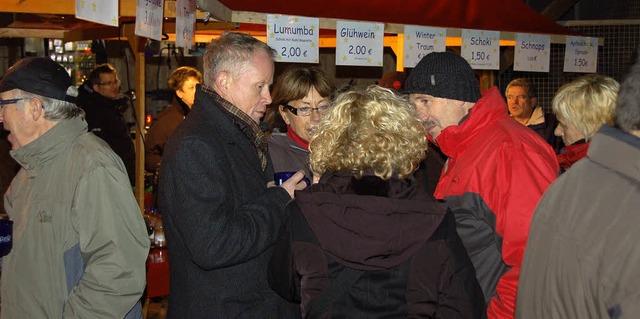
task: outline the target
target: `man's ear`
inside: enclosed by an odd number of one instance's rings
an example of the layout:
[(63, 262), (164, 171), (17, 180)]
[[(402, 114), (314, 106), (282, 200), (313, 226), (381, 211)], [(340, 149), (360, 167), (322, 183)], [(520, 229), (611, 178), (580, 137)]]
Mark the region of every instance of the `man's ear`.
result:
[(35, 97), (30, 99), (29, 100), (26, 106), (27, 110), (26, 110), (33, 120), (34, 122), (44, 116), (43, 104), (41, 100)]
[(232, 78), (230, 73), (225, 71), (220, 71), (215, 77), (214, 83), (219, 92), (223, 92), (227, 93), (229, 89), (231, 84)]
[(535, 108), (537, 105), (537, 97), (533, 97), (531, 98), (532, 108)]

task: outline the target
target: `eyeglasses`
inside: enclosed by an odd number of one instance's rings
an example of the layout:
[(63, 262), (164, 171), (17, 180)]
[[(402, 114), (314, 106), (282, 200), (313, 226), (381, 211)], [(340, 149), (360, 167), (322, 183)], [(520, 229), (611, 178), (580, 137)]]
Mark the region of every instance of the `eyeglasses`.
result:
[(116, 85), (114, 86), (119, 86), (121, 83), (119, 79), (118, 79), (114, 81), (102, 82), (104, 83), (98, 83), (98, 85), (103, 86), (111, 86)]
[(292, 113), (297, 116), (309, 116), (311, 115), (313, 111), (317, 111), (319, 114), (323, 115), (330, 109), (330, 105), (327, 104), (318, 106), (314, 108), (310, 107), (303, 107), (297, 108), (287, 104), (284, 104), (284, 107)]
[(11, 104), (14, 104), (21, 100), (24, 100), (28, 98), (16, 98), (14, 99), (8, 99), (6, 100), (0, 99), (0, 110), (4, 110), (5, 107)]

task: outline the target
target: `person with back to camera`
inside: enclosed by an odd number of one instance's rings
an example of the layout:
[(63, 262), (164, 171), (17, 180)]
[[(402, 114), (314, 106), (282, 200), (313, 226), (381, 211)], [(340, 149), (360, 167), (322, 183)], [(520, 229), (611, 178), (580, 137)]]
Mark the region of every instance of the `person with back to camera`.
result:
[(202, 75), (197, 69), (187, 66), (183, 66), (174, 70), (170, 75), (168, 79), (168, 84), (173, 94), (171, 105), (163, 110), (158, 116), (157, 119), (150, 128), (145, 137), (145, 169), (150, 172), (156, 172), (161, 161), (165, 145), (170, 135), (175, 129), (184, 119), (190, 110), (194, 102), (196, 85), (202, 83)]
[(129, 102), (125, 96), (120, 93), (120, 81), (117, 76), (116, 70), (109, 64), (101, 64), (91, 71), (87, 79), (79, 88), (79, 93), (77, 105), (85, 111), (89, 131), (107, 142), (107, 143), (122, 160), (127, 170), (131, 185), (135, 185), (135, 150), (129, 129), (123, 117), (122, 110), (127, 108)]
[(481, 318), (485, 316), (484, 298), (472, 265), (456, 231), (454, 216), (422, 188), (421, 184), (413, 175), (427, 148), (426, 134), (411, 105), (388, 89), (372, 86), (364, 90), (347, 92), (339, 95), (330, 111), (320, 122), (319, 131), (310, 144), (310, 163), (315, 182), (310, 188), (296, 192), (296, 200), (286, 208), (291, 222), (284, 226), (269, 268), (270, 286), (286, 299), (301, 302), (300, 310), (305, 318)]
[(614, 117), (615, 128), (605, 123), (592, 138), (586, 157), (574, 165), (549, 188), (536, 208), (525, 253), (516, 309), (516, 318), (579, 318), (583, 319), (610, 318), (640, 318), (640, 234), (638, 228), (640, 218), (640, 63), (636, 63), (619, 89)]
[(280, 75), (272, 91), (273, 101), (267, 112), (265, 119), (271, 132), (274, 128), (287, 134), (272, 133), (269, 140), (269, 150), (275, 172), (286, 172), (303, 170), (307, 178), (311, 178), (308, 163), (308, 143), (317, 130), (317, 126), (321, 116), (330, 109), (330, 99), (336, 88), (332, 80), (321, 69), (314, 67), (295, 67), (287, 70)]
[(520, 124), (508, 115), (505, 101), (496, 87), (491, 88), (481, 95), (478, 81), (468, 62), (452, 52), (435, 52), (424, 56), (405, 81), (405, 90), (416, 107), (418, 117), (441, 150), (449, 157), (433, 196), (444, 201), (456, 216), (457, 230), (475, 267), (477, 278), (482, 288), (488, 305), (487, 314), (489, 318), (513, 318), (519, 272), (532, 213), (541, 195), (557, 176), (559, 169), (555, 154), (551, 146), (533, 131)]
[(536, 89), (530, 79), (518, 78), (511, 81), (507, 86), (505, 93), (509, 114), (517, 121), (533, 130), (553, 147), (554, 150), (557, 154), (563, 146), (562, 140), (554, 135), (554, 130), (558, 123), (556, 116), (552, 113), (545, 112), (543, 108), (538, 105), (538, 99)]
[(557, 156), (558, 161), (562, 172), (566, 171), (576, 162), (586, 156), (592, 138), (603, 124), (613, 125), (616, 101), (619, 85), (617, 81), (607, 76), (591, 74), (579, 78), (561, 87), (552, 101), (553, 110), (559, 122), (555, 131), (555, 135), (561, 137), (565, 146)]
[(5, 209), (13, 221), (13, 249), (3, 260), (0, 317), (5, 318), (138, 318), (142, 316), (140, 299), (145, 288), (145, 264), (150, 244), (145, 225), (133, 193), (122, 161), (103, 140), (88, 132), (83, 110), (74, 104), (77, 93), (66, 70), (62, 66), (48, 58), (25, 58), (13, 65), (0, 80), (0, 120), (9, 134), (8, 138), (12, 145), (11, 156), (22, 166), (4, 196)]
[(299, 317), (295, 305), (288, 303), (268, 288), (266, 271), (280, 227), (284, 218), (284, 206), (294, 197), (294, 190), (306, 188), (303, 172), (298, 172), (279, 187), (272, 187), (274, 173), (268, 152), (267, 139), (258, 124), (271, 100), (269, 88), (273, 81), (275, 51), (266, 44), (247, 34), (226, 32), (210, 42), (203, 57), (204, 83), (196, 87), (195, 101), (189, 115), (176, 129), (167, 142), (160, 169), (159, 199), (169, 256), (171, 280), (167, 318), (280, 318)]

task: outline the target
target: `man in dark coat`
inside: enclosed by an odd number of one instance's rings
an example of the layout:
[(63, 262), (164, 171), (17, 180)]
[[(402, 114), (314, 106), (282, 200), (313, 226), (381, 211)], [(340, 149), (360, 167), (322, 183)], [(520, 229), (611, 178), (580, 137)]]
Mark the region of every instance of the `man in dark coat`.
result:
[(274, 52), (270, 47), (249, 35), (238, 33), (225, 33), (209, 44), (203, 60), (204, 86), (197, 86), (195, 102), (189, 115), (177, 128), (167, 142), (161, 166), (159, 202), (168, 246), (171, 276), (168, 318), (285, 318), (298, 315), (297, 306), (286, 302), (270, 289), (267, 282), (266, 271), (284, 214), (284, 207), (293, 197), (294, 190), (304, 188), (303, 173), (299, 172), (279, 187), (273, 187), (273, 170), (267, 147), (267, 138), (257, 126), (271, 100), (269, 89), (274, 73)]
[(103, 64), (98, 66), (89, 74), (89, 78), (79, 88), (79, 94), (77, 104), (85, 111), (88, 130), (104, 140), (122, 160), (125, 166), (129, 178), (132, 185), (134, 185), (135, 173), (135, 150), (131, 136), (121, 110), (127, 107), (128, 100), (124, 95), (120, 94), (120, 82), (117, 76), (116, 71), (110, 64)]

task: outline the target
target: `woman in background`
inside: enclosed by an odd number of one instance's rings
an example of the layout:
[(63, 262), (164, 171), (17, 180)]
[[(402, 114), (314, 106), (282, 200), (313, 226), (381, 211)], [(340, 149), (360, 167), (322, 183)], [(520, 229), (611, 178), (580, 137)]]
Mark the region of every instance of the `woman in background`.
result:
[(155, 173), (158, 168), (161, 161), (165, 145), (169, 137), (174, 130), (185, 118), (194, 102), (196, 85), (202, 82), (202, 75), (198, 70), (192, 67), (184, 66), (176, 69), (171, 73), (168, 79), (168, 84), (173, 93), (172, 104), (161, 112), (156, 120), (147, 133), (145, 139), (145, 167), (147, 171)]
[(316, 183), (296, 194), (295, 201), (286, 207), (291, 221), (284, 226), (269, 268), (270, 286), (287, 300), (301, 302), (301, 314), (307, 318), (484, 318), (485, 302), (472, 265), (457, 233), (453, 215), (440, 203), (427, 193), (413, 175), (427, 148), (426, 134), (411, 105), (388, 89), (372, 86), (365, 90), (347, 92), (340, 95), (320, 123), (318, 132), (310, 143), (310, 166)]
[(287, 172), (303, 170), (307, 178), (311, 178), (308, 163), (308, 144), (311, 138), (316, 131), (321, 116), (329, 110), (330, 104), (330, 99), (336, 88), (332, 80), (321, 69), (314, 67), (296, 67), (287, 70), (279, 77), (272, 92), (273, 101), (268, 110), (264, 120), (269, 126), (269, 131), (279, 131), (272, 134), (269, 140), (269, 151), (274, 167), (274, 172)]
[(557, 156), (562, 172), (566, 171), (576, 162), (586, 156), (590, 140), (603, 124), (613, 125), (617, 95), (620, 84), (612, 78), (603, 75), (591, 74), (579, 78), (561, 87), (553, 99), (552, 108), (559, 122), (554, 132), (555, 135), (561, 137), (565, 146)]

